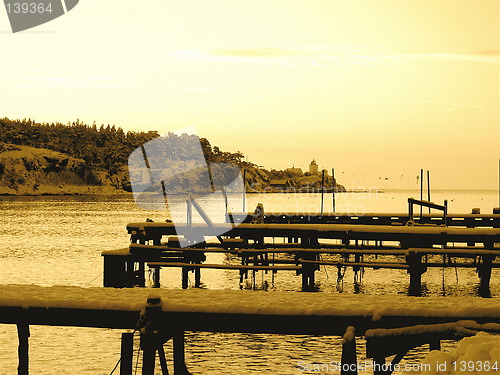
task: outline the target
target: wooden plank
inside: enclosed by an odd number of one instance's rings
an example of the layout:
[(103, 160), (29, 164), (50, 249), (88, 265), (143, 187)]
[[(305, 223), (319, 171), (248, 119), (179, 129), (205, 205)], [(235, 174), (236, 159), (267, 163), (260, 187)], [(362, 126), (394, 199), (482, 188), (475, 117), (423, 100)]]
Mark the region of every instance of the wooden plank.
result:
[(423, 200), (419, 200), (411, 198), (407, 198), (409, 203), (418, 205), (431, 208), (440, 210), (444, 210), (446, 207), (447, 206), (437, 204), (433, 202)]
[[(252, 313), (247, 314), (226, 312), (215, 313), (192, 312), (188, 311), (178, 312), (164, 311), (158, 316), (166, 331), (173, 326), (181, 330), (190, 331), (215, 332), (259, 333), (294, 334), (342, 335), (350, 324), (356, 326), (358, 334), (362, 334), (368, 327), (372, 327), (371, 316), (354, 315), (344, 316), (291, 315), (256, 314)], [(14, 324), (18, 323), (20, 312), (25, 314), (27, 324), (34, 325), (67, 326), (121, 329), (135, 329), (139, 318), (140, 311), (60, 308), (36, 308), (8, 307), (0, 306), (0, 324)], [(449, 318), (433, 318), (421, 317), (416, 319), (406, 318), (405, 322), (434, 322), (449, 321)]]
[[(234, 228), (229, 224), (213, 224), (219, 232), (227, 231), (226, 235), (245, 238), (270, 237), (293, 237), (314, 236), (321, 238), (343, 239), (347, 234), (350, 239), (381, 240), (393, 240), (410, 239), (422, 236), (428, 236), (430, 240), (436, 237), (441, 241), (456, 242), (468, 242), (473, 241), (480, 242), (487, 241), (500, 242), (500, 228), (468, 228), (425, 226), (402, 226), (382, 225), (378, 226), (368, 225), (326, 224), (241, 224)], [(199, 235), (209, 236), (213, 234), (208, 226), (201, 224), (192, 224), (191, 230), (186, 224), (160, 223), (131, 223), (127, 225), (129, 233), (139, 230), (152, 236), (165, 235), (170, 235), (176, 232), (183, 235), (190, 231)]]
[[(318, 212), (286, 212), (282, 213), (266, 212), (263, 218), (278, 217), (285, 219), (288, 218), (317, 218), (322, 217), (326, 218), (333, 217), (345, 218), (356, 217), (379, 217), (383, 218), (388, 217), (403, 217), (408, 218), (409, 216), (407, 212), (369, 212), (358, 215), (354, 215), (347, 213), (337, 212), (333, 213), (329, 212), (322, 215)], [(500, 219), (500, 214), (487, 213), (475, 214), (471, 214), (465, 213), (461, 214), (453, 213), (449, 213), (447, 216), (451, 218), (487, 218)], [(438, 218), (442, 219), (442, 213), (423, 213), (423, 218)], [(247, 215), (251, 215), (250, 213), (238, 212), (230, 212), (229, 215), (242, 216)]]
[(131, 243), (130, 246), (130, 250), (141, 252), (139, 251), (144, 250), (152, 250), (160, 252), (205, 252), (228, 253), (237, 253), (238, 250), (228, 250), (221, 247), (194, 248), (188, 247), (184, 248), (176, 247), (170, 247), (166, 245), (147, 245)]
[(398, 250), (394, 249), (387, 250), (381, 249), (371, 249), (367, 248), (363, 249), (357, 248), (342, 248), (336, 249), (314, 248), (297, 248), (281, 249), (268, 248), (264, 249), (241, 249), (237, 252), (242, 254), (249, 253), (290, 253), (294, 254), (299, 253), (307, 253), (330, 254), (361, 254), (384, 255), (406, 255), (409, 251), (402, 249)]
[[(402, 269), (409, 269), (408, 265), (404, 263), (378, 262), (356, 262), (334, 261), (317, 261), (301, 260), (300, 263), (312, 263), (320, 265), (342, 266), (357, 267), (355, 266), (370, 268)], [(447, 263), (423, 262), (422, 264), (427, 267), (431, 267), (440, 268), (444, 267), (447, 268), (477, 268), (480, 264), (470, 263)], [(492, 263), (492, 268), (500, 268), (500, 263)]]
[(153, 267), (175, 267), (198, 268), (223, 269), (249, 270), (288, 270), (293, 271), (300, 270), (303, 268), (299, 266), (275, 266), (243, 265), (233, 265), (211, 264), (199, 264), (187, 263), (153, 262), (147, 262), (148, 266)]
[(480, 248), (445, 248), (441, 249), (435, 248), (409, 248), (407, 252), (411, 252), (425, 254), (444, 254), (454, 256), (468, 256), (485, 255), (489, 255), (500, 256), (500, 251), (496, 250), (487, 250)]
[[(322, 243), (319, 248), (283, 247), (277, 247), (276, 244), (268, 244), (270, 247), (262, 249), (237, 249), (229, 250), (219, 247), (195, 248), (172, 248), (165, 246), (131, 244), (130, 249), (135, 251), (146, 250), (153, 250), (169, 252), (187, 252), (230, 253), (234, 254), (243, 253), (290, 253), (309, 252), (325, 254), (357, 254), (380, 255), (405, 255), (411, 252), (426, 254), (444, 254), (457, 257), (464, 256), (494, 255), (500, 257), (500, 250), (488, 250), (481, 248), (474, 247), (462, 248), (457, 247), (453, 248), (418, 248), (398, 249), (397, 247), (385, 246), (376, 246), (364, 245), (360, 247), (338, 247), (340, 248), (324, 247)], [(116, 255), (122, 254), (120, 249)], [(107, 254), (113, 251), (106, 251)]]
[(319, 261), (301, 260), (300, 263), (311, 263), (321, 265), (341, 266), (356, 267), (376, 268), (395, 269), (409, 269), (409, 265), (402, 263), (378, 262), (356, 262), (334, 261)]
[[(366, 213), (362, 215), (354, 215), (343, 213), (325, 213), (321, 216), (319, 212), (313, 213), (285, 213), (281, 214), (271, 212), (264, 215), (264, 223), (334, 223), (357, 224), (384, 225), (389, 225), (392, 223), (406, 223), (409, 219), (408, 213)], [(500, 226), (500, 214), (449, 214), (448, 212), (447, 217), (448, 226), (477, 227), (477, 226), (496, 227)], [(422, 220), (419, 216), (414, 218), (415, 223), (432, 223), (441, 224), (443, 220), (443, 214), (431, 213), (422, 215)], [(234, 221), (239, 223), (246, 218), (247, 213), (235, 212), (232, 213)]]
[(166, 326), (191, 331), (305, 334), (343, 335), (348, 325), (356, 326), (356, 335), (363, 335), (367, 328), (391, 328), (419, 324), (431, 324), (451, 322), (463, 319), (474, 320), (479, 323), (500, 323), (499, 300), (489, 298), (457, 297), (451, 305), (450, 298), (444, 297), (415, 298), (403, 296), (343, 295), (323, 293), (274, 292), (197, 290), (86, 288), (66, 286), (44, 287), (29, 285), (4, 285), (0, 290), (0, 324), (16, 324), (69, 326), (132, 329), (136, 328), (140, 313), (152, 292), (165, 302), (159, 318)]
[(412, 348), (425, 344), (441, 340), (457, 340), (467, 336), (472, 336), (478, 332), (483, 331), (496, 333), (500, 333), (500, 326), (496, 324), (479, 324), (470, 320), (463, 320), (442, 324), (420, 325), (388, 329), (370, 329), (365, 332), (366, 340), (366, 352), (368, 358), (373, 358), (379, 355), (386, 357), (397, 354), (405, 347)]
[[(297, 315), (276, 315), (265, 313), (256, 314), (252, 313), (245, 314), (241, 313), (224, 312), (218, 313), (182, 311), (163, 311), (159, 317), (167, 329), (172, 326), (187, 331), (218, 332), (294, 334), (310, 334), (342, 336), (349, 325), (356, 326), (356, 335), (363, 335), (366, 330), (372, 328), (386, 328), (401, 327), (419, 324), (435, 324), (451, 322), (465, 318), (462, 316), (426, 316), (425, 314), (412, 316), (390, 314), (373, 323), (371, 314), (311, 315), (307, 314)], [(140, 313), (140, 309), (136, 311), (71, 308), (6, 306), (0, 306), (0, 324), (18, 324), (21, 314), (26, 323), (32, 325), (91, 327), (117, 329), (135, 329)], [(500, 318), (471, 315), (467, 318), (479, 322), (495, 322), (500, 323)], [(303, 294), (297, 292), (298, 298)]]
[[(427, 263), (423, 262), (424, 265), (428, 267), (435, 267), (442, 268), (440, 267), (453, 268), (453, 267), (460, 268), (474, 268), (481, 267), (482, 262), (478, 264), (476, 263), (433, 263), (435, 262)], [(500, 268), (500, 263), (491, 263), (491, 268)]]

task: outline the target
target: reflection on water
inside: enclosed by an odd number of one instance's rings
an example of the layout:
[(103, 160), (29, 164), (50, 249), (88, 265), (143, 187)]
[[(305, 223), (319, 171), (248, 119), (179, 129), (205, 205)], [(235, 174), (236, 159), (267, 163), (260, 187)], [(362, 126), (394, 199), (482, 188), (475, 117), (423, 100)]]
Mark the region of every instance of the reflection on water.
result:
[[(143, 211), (135, 206), (130, 196), (104, 197), (65, 196), (61, 197), (0, 197), (1, 223), (0, 283), (36, 284), (46, 286), (55, 285), (102, 286), (102, 251), (126, 247), (129, 242), (125, 227), (128, 222), (143, 221), (148, 217), (156, 221), (163, 221), (168, 218), (165, 212)], [(230, 374), (237, 373), (304, 374), (298, 368), (299, 361), (310, 363), (326, 363), (340, 360), (341, 341), (339, 337), (238, 334), (217, 334), (196, 332), (187, 334), (187, 363), (193, 374)], [(120, 330), (65, 327), (45, 327), (35, 326), (31, 328), (30, 347), (30, 367), (33, 374), (99, 374), (110, 373), (119, 358)], [(336, 268), (322, 266), (317, 275), (319, 290), (326, 293), (405, 294), (408, 287), (408, 276), (403, 270), (366, 270), (360, 283), (355, 283), (353, 271), (348, 269), (339, 283)], [(450, 297), (462, 295), (476, 295), (478, 279), (474, 269), (441, 269), (433, 268), (423, 275), (425, 295), (445, 295)], [(337, 206), (365, 212), (406, 212), (408, 196), (418, 197), (418, 192), (336, 194)], [(319, 211), (320, 194), (248, 194), (247, 206), (251, 211), (259, 203), (263, 203), (266, 212)], [(436, 192), (432, 198), (437, 202), (448, 198), (450, 212), (470, 212), (472, 207), (480, 207), (483, 213), (489, 212), (498, 205), (496, 192)], [(281, 272), (273, 277), (272, 273), (257, 272), (254, 280), (249, 280), (245, 287), (264, 290), (255, 293), (271, 293), (275, 290), (300, 291), (302, 281), (292, 272)], [(17, 372), (17, 334), (15, 326), (1, 324), (0, 374), (12, 374)], [(210, 289), (239, 289), (239, 275), (236, 270), (206, 270), (201, 273), (204, 287)], [(180, 270), (162, 270), (162, 287), (180, 288)], [(207, 254), (207, 263), (238, 262), (236, 256), (226, 259), (224, 254)], [(495, 269), (492, 276), (492, 295), (500, 297), (499, 270)], [(428, 349), (410, 351), (405, 361), (417, 361)], [(360, 360), (364, 360), (363, 340), (358, 339)], [(324, 212), (331, 211), (331, 198), (325, 197)], [(444, 343), (444, 348), (455, 343)], [(242, 208), (230, 207), (235, 211)]]

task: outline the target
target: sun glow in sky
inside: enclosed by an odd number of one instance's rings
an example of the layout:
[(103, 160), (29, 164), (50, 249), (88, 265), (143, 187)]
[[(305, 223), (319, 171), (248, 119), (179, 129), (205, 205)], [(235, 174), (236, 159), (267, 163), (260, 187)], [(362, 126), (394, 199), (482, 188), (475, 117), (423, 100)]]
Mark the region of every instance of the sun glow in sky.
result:
[(114, 124), (126, 130), (157, 130), (161, 133), (195, 125), (199, 134), (226, 151), (241, 151), (254, 163), (270, 168), (282, 169), (294, 165), (305, 170), (314, 157), (321, 168), (335, 168), (339, 182), (349, 187), (415, 188), (420, 168), (430, 169), (433, 188), (497, 189), (498, 185), (499, 134), (499, 1), (493, 1), (100, 1), (85, 0), (63, 17), (27, 31), (12, 35), (5, 12), (0, 11), (0, 117), (31, 118), (41, 122), (69, 122), (78, 118), (87, 123)]

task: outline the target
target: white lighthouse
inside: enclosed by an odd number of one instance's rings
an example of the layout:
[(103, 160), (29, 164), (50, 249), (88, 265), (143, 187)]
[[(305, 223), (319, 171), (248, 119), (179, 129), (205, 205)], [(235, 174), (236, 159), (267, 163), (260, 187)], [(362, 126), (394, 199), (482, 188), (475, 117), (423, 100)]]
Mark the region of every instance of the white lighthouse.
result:
[(313, 159), (309, 166), (309, 173), (312, 174), (317, 174), (318, 172), (318, 166), (315, 160)]

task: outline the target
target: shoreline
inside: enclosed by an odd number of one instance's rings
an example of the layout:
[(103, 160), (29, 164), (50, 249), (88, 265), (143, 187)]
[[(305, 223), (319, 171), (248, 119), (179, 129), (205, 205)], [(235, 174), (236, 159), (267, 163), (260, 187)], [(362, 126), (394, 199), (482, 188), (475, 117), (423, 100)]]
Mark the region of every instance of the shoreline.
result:
[(4, 187), (0, 187), (0, 197), (24, 197), (47, 196), (95, 196), (100, 195), (100, 196), (123, 195), (132, 195), (132, 193), (124, 190), (109, 186), (82, 186), (66, 185), (64, 186), (50, 186), (40, 187), (36, 190), (32, 189), (21, 189), (18, 191)]
[[(68, 187), (39, 189), (36, 191), (28, 191), (29, 189), (20, 192), (4, 187), (0, 187), (0, 197), (25, 197), (48, 196), (104, 196), (119, 195), (132, 196), (133, 192), (108, 186), (66, 186)], [(354, 194), (373, 193), (382, 194), (394, 192), (413, 192), (418, 191), (418, 188), (412, 189), (401, 189), (397, 188), (391, 189), (377, 189), (357, 189), (335, 192), (337, 194)], [(321, 194), (321, 191), (299, 191), (290, 190), (286, 191), (246, 191), (246, 194)], [(496, 192), (499, 190), (491, 189), (447, 189), (434, 189), (433, 192)], [(332, 194), (332, 191), (324, 191), (324, 194)]]

